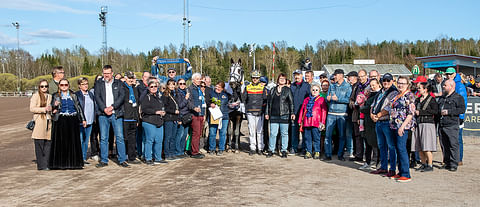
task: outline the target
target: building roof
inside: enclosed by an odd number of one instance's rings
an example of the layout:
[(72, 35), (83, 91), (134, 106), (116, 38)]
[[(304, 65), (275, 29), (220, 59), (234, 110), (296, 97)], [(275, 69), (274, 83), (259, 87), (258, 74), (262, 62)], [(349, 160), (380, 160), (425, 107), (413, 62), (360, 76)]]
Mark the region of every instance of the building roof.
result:
[(364, 69), (368, 72), (372, 70), (376, 70), (381, 74), (389, 73), (395, 76), (399, 76), (402, 75), (407, 76), (411, 76), (412, 74), (410, 70), (402, 64), (377, 64), (365, 65), (343, 64), (327, 64), (322, 67), (323, 72), (324, 71), (328, 74), (333, 74), (334, 70), (337, 69), (343, 69), (345, 73), (346, 74), (350, 72), (351, 71), (357, 71), (357, 72), (362, 69)]
[(417, 57), (414, 59), (419, 60), (426, 60), (430, 59), (445, 58), (451, 59), (458, 58), (472, 59), (476, 60), (480, 60), (480, 57), (464, 55), (460, 54), (447, 54), (445, 55), (428, 56), (422, 57)]

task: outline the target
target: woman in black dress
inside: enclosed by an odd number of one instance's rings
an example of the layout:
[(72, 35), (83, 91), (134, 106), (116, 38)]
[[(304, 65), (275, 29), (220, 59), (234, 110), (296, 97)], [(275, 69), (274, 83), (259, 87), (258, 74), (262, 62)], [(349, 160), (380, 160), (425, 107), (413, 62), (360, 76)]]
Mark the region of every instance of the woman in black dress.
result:
[(81, 123), (86, 128), (86, 122), (77, 98), (74, 92), (70, 90), (68, 79), (62, 79), (59, 83), (59, 91), (53, 95), (52, 101), (53, 115), (52, 141), (51, 146), (51, 150), (49, 164), (49, 169), (83, 169), (84, 163), (80, 141), (79, 124)]

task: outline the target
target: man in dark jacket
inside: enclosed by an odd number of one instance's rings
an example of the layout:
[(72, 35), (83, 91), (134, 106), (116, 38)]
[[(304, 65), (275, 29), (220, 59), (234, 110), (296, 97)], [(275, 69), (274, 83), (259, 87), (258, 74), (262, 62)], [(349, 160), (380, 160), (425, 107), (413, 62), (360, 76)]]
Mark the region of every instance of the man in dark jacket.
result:
[(447, 80), (443, 86), (444, 92), (443, 96), (439, 98), (440, 121), (439, 134), (440, 140), (443, 144), (444, 147), (443, 154), (445, 165), (445, 169), (448, 169), (450, 171), (456, 171), (460, 157), (459, 152), (459, 144), (458, 140), (460, 120), (459, 116), (465, 112), (465, 107), (464, 98), (455, 91), (455, 82), (452, 80)]
[[(362, 150), (361, 151), (361, 156), (360, 156), (358, 147), (357, 142), (361, 141), (358, 122), (359, 118), (359, 108), (355, 104), (357, 94), (358, 96), (359, 88), (358, 74), (356, 71), (352, 71), (347, 74), (347, 78), (348, 82), (351, 86), (352, 90), (349, 100), (348, 108), (347, 113), (348, 114), (346, 122), (346, 144), (345, 144), (348, 154), (349, 160), (354, 161), (362, 161), (363, 153), (363, 142), (361, 145)], [(355, 157), (353, 157), (353, 153), (355, 153)]]
[(299, 126), (298, 121), (299, 117), (299, 113), (304, 100), (306, 97), (310, 96), (310, 85), (303, 80), (303, 76), (301, 70), (297, 70), (293, 72), (295, 82), (290, 85), (293, 96), (294, 111), (296, 119), (291, 121), (293, 121), (292, 126), (292, 134), (289, 141), (291, 146), (290, 150), (290, 154), (295, 154), (295, 153), (303, 150), (305, 148), (300, 149), (298, 148), (299, 142)]
[(125, 96), (123, 83), (119, 80), (113, 79), (113, 68), (109, 65), (105, 65), (103, 68), (103, 79), (98, 80), (95, 86), (95, 100), (98, 107), (97, 114), (99, 117), (99, 122), (101, 137), (100, 149), (101, 155), (101, 159), (95, 167), (104, 167), (108, 165), (108, 139), (110, 126), (112, 124), (116, 138), (116, 143), (118, 154), (118, 160), (121, 167), (130, 167), (126, 161), (125, 146), (123, 132), (124, 100)]
[(128, 163), (133, 164), (140, 164), (140, 162), (136, 159), (137, 155), (136, 150), (136, 134), (139, 118), (138, 101), (139, 97), (137, 88), (135, 87), (136, 83), (136, 79), (134, 73), (130, 71), (125, 73), (126, 80), (124, 83), (125, 87), (124, 88), (125, 99), (124, 97), (124, 118), (123, 123), (125, 142), (126, 149), (126, 153), (128, 156)]

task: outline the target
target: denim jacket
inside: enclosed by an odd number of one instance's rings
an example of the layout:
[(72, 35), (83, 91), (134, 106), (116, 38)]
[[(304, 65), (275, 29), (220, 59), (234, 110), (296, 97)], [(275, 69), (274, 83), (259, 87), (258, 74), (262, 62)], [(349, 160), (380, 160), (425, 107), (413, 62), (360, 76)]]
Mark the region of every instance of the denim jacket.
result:
[(338, 98), (339, 99), (335, 101), (331, 99), (329, 102), (328, 107), (328, 112), (339, 113), (347, 113), (347, 109), (349, 102), (350, 96), (352, 92), (352, 88), (350, 84), (345, 81), (340, 85), (337, 84), (339, 83), (331, 84), (329, 87), (328, 91), (327, 96), (332, 96), (335, 94)]

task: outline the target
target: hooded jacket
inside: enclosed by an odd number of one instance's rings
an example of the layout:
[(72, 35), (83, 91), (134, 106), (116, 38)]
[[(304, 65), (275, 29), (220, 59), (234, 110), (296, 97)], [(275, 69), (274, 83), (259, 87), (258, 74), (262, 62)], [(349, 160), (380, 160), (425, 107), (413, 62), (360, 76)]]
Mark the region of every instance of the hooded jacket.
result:
[[(467, 93), (465, 85), (462, 82), (461, 76), (457, 73), (454, 79), (456, 85), (455, 86), (455, 92), (459, 94), (459, 95), (463, 97), (464, 101), (464, 106), (467, 106)], [(465, 108), (464, 111), (459, 117), (462, 120), (464, 120), (465, 116)]]

